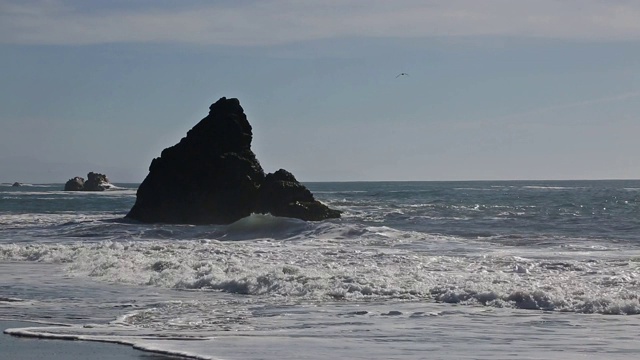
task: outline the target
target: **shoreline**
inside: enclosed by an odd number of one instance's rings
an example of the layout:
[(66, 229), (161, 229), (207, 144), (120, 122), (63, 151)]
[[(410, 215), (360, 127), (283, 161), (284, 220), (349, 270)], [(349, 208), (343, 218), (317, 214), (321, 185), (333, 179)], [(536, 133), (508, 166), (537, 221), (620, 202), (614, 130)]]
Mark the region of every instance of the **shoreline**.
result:
[(24, 336), (17, 336), (5, 333), (5, 329), (41, 326), (45, 328), (48, 324), (18, 320), (0, 319), (0, 348), (2, 352), (3, 358), (21, 360), (82, 360), (96, 358), (107, 360), (179, 360), (188, 358), (140, 350), (128, 345), (106, 342), (69, 339), (54, 339)]

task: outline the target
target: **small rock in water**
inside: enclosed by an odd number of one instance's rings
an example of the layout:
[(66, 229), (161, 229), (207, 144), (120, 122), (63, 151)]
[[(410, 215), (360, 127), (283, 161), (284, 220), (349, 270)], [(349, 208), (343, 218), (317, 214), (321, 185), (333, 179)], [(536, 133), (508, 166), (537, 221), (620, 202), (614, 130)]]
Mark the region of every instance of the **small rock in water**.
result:
[(383, 316), (397, 316), (402, 315), (402, 312), (398, 311), (390, 311), (387, 313), (380, 314)]
[(103, 191), (108, 189), (112, 186), (106, 176), (107, 175), (91, 172), (87, 174), (88, 179), (86, 181), (81, 177), (75, 177), (69, 180), (65, 184), (64, 191)]

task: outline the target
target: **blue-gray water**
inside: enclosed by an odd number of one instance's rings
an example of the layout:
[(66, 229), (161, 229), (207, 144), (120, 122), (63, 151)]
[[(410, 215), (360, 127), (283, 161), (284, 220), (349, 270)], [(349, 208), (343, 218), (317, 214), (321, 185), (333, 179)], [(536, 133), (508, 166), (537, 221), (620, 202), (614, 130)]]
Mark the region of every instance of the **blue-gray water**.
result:
[[(53, 334), (135, 344), (140, 347), (203, 358), (296, 358), (296, 345), (313, 348), (306, 358), (423, 358), (426, 350), (432, 358), (512, 358), (504, 344), (519, 343), (518, 358), (581, 358), (585, 353), (610, 358), (635, 358), (638, 348), (633, 340), (619, 334), (620, 329), (637, 335), (635, 315), (640, 313), (640, 181), (360, 182), (306, 184), (319, 200), (345, 212), (340, 220), (309, 222), (257, 214), (225, 226), (144, 225), (122, 219), (135, 201), (136, 184), (118, 184), (116, 189), (99, 193), (61, 192), (62, 184), (20, 186), (0, 185), (0, 317), (76, 325), (47, 331)], [(256, 346), (240, 353), (232, 344), (242, 341)], [(586, 342), (586, 328), (601, 340)], [(457, 334), (444, 330), (450, 326)]]

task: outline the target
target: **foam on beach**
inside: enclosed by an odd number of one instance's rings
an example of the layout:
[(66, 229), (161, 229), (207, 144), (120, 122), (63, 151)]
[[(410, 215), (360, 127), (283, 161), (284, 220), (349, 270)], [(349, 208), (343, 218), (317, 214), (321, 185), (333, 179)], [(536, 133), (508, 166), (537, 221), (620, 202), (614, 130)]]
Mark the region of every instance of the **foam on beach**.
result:
[[(532, 251), (529, 258), (511, 255), (508, 248), (476, 254), (448, 254), (455, 241), (436, 237), (425, 239), (423, 235), (399, 232), (385, 227), (344, 227), (325, 224), (310, 228), (303, 222), (257, 218), (262, 227), (251, 223), (231, 225), (225, 229), (212, 228), (210, 233), (189, 234), (204, 237), (198, 240), (134, 240), (124, 241), (98, 240), (91, 242), (8, 244), (0, 245), (0, 260), (29, 261), (63, 264), (69, 274), (106, 282), (189, 290), (221, 291), (230, 293), (274, 298), (322, 301), (353, 301), (387, 299), (440, 302), (497, 307), (609, 314), (640, 314), (640, 305), (635, 287), (620, 288), (620, 284), (628, 284), (637, 278), (638, 263), (634, 261), (640, 254), (628, 254), (595, 260), (591, 255), (592, 251), (574, 250), (556, 251), (555, 260)], [(269, 238), (247, 242), (206, 239), (208, 235), (241, 239), (259, 231), (284, 239), (276, 241)], [(140, 235), (128, 234), (129, 237), (162, 235), (147, 229)], [(410, 251), (413, 242), (420, 242), (420, 251)], [(95, 225), (107, 231), (112, 224)]]

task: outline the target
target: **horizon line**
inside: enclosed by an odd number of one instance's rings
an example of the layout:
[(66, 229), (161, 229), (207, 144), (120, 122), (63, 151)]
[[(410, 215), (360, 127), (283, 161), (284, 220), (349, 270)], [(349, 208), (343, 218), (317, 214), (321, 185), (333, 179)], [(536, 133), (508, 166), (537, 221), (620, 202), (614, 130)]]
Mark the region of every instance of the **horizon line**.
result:
[[(477, 179), (433, 180), (297, 180), (301, 183), (384, 183), (403, 183), (414, 182), (414, 183), (423, 182), (478, 182), (542, 182), (546, 181), (551, 182), (561, 182), (580, 181), (584, 182), (621, 181), (640, 181), (640, 178), (598, 178), (588, 179), (584, 178), (568, 179), (550, 179)], [(17, 182), (25, 186), (34, 185), (63, 185), (67, 182), (22, 182), (18, 181), (8, 182), (2, 181), (4, 182), (0, 182), (0, 186), (11, 186)], [(115, 185), (119, 184), (140, 184), (143, 182), (112, 182), (110, 183)]]

